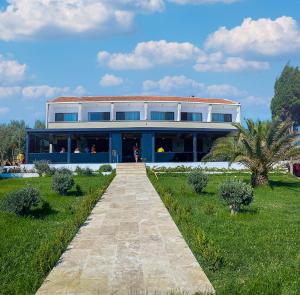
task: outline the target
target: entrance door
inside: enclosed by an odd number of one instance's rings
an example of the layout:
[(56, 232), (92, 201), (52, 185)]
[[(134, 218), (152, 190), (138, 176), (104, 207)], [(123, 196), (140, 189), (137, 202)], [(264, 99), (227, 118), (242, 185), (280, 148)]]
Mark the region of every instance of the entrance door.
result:
[(122, 135), (122, 162), (132, 162), (136, 161), (134, 159), (133, 147), (137, 144), (140, 151), (141, 147), (141, 134), (137, 133), (125, 133), (123, 134)]

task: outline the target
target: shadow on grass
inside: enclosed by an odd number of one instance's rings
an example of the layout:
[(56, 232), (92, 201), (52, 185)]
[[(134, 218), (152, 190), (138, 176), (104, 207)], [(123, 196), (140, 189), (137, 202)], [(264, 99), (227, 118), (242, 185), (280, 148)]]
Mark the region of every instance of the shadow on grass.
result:
[(250, 215), (254, 215), (259, 214), (260, 211), (259, 208), (249, 208), (245, 207), (240, 209), (240, 213), (248, 214)]
[(42, 206), (33, 210), (30, 211), (29, 216), (31, 216), (35, 218), (42, 219), (48, 217), (48, 216), (57, 214), (57, 211), (51, 208), (51, 206), (48, 202), (44, 201), (43, 200)]
[(276, 180), (270, 180), (269, 183), (269, 185), (271, 189), (280, 188), (285, 188), (289, 190), (295, 191), (296, 192), (300, 192), (300, 182), (280, 181)]

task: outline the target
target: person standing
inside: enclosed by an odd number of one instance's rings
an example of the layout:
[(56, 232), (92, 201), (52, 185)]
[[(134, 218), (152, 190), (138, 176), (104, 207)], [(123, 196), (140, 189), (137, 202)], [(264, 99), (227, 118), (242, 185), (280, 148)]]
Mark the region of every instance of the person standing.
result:
[(133, 152), (135, 161), (137, 164), (139, 157), (139, 148), (137, 143), (136, 143), (133, 148)]

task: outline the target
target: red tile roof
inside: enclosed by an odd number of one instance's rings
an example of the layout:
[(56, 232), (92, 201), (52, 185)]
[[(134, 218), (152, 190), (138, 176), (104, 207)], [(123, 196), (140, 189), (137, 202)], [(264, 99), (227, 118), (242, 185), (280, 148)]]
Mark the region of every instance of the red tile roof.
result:
[(150, 102), (148, 101), (155, 102), (189, 102), (219, 104), (237, 104), (238, 102), (230, 100), (217, 98), (210, 98), (188, 97), (183, 97), (161, 96), (87, 96), (83, 97), (59, 97), (51, 100), (48, 102), (53, 102), (57, 103), (64, 102)]

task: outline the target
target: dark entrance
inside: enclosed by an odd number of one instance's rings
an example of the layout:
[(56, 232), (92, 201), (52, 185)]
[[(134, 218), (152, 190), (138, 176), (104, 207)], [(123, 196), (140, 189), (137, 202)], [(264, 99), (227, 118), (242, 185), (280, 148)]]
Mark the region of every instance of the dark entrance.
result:
[(122, 162), (133, 162), (135, 161), (134, 158), (133, 148), (137, 142), (137, 144), (139, 149), (139, 153), (141, 157), (141, 134), (139, 133), (125, 133), (123, 134), (122, 135)]

